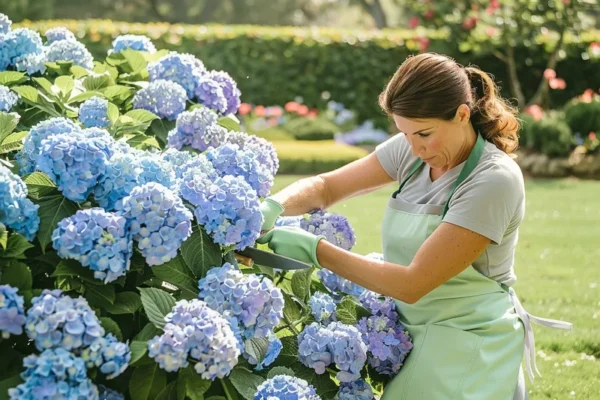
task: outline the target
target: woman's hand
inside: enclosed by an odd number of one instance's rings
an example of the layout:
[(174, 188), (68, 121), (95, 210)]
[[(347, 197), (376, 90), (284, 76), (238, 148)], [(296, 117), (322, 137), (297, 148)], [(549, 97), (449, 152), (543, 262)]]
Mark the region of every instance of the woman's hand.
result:
[(286, 226), (287, 227), (278, 227), (274, 228), (257, 240), (257, 243), (263, 244), (267, 243), (269, 247), (276, 253), (299, 261), (321, 267), (318, 261), (316, 253), (317, 245), (324, 236), (318, 236), (306, 231), (303, 228)]
[(260, 205), (260, 211), (263, 217), (263, 223), (261, 229), (262, 233), (263, 232), (271, 230), (274, 226), (275, 222), (280, 215), (284, 212), (285, 208), (278, 202), (271, 198), (266, 198)]

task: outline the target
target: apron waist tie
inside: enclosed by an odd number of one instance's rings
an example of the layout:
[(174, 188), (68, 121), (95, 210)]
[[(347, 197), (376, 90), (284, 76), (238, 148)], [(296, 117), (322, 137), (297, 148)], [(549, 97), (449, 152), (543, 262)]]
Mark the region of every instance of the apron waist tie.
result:
[(569, 330), (572, 328), (572, 323), (556, 320), (537, 317), (530, 314), (526, 311), (520, 302), (513, 288), (509, 288), (509, 294), (516, 311), (519, 317), (523, 322), (525, 330), (525, 349), (526, 369), (531, 382), (533, 383), (534, 379), (534, 370), (541, 378), (541, 374), (537, 368), (536, 362), (535, 345), (533, 330), (531, 324), (531, 322), (544, 326), (553, 328)]

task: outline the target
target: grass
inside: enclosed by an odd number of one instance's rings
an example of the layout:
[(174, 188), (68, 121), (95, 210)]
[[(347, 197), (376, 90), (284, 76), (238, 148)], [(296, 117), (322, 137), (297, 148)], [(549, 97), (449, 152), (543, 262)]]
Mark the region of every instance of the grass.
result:
[[(526, 180), (527, 208), (526, 217), (520, 228), (520, 239), (516, 257), (516, 271), (518, 279), (514, 288), (527, 311), (536, 316), (569, 321), (575, 326), (572, 331), (566, 331), (547, 328), (534, 324), (538, 367), (543, 377), (537, 377), (534, 383), (527, 382), (531, 400), (552, 399), (600, 399), (600, 181), (558, 180)], [(357, 243), (352, 251), (362, 254), (381, 252), (380, 235), (381, 222), (389, 196), (395, 188), (390, 186), (367, 195), (346, 200), (334, 206), (330, 210), (345, 215), (353, 226), (357, 235)], [(276, 178), (274, 192), (301, 177), (283, 175)]]

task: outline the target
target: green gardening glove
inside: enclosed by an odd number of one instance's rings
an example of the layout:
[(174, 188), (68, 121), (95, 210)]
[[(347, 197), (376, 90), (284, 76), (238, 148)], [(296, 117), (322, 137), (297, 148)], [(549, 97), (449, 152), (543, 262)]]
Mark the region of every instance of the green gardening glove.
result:
[(298, 227), (285, 226), (274, 228), (263, 236), (257, 239), (257, 243), (263, 244), (267, 243), (269, 248), (278, 254), (306, 263), (322, 268), (317, 259), (316, 251), (318, 242), (326, 237), (321, 235), (317, 236)]
[(261, 213), (263, 217), (263, 223), (261, 229), (262, 232), (271, 230), (274, 226), (275, 222), (279, 216), (283, 213), (285, 209), (280, 203), (276, 201), (271, 198), (266, 198), (259, 206)]

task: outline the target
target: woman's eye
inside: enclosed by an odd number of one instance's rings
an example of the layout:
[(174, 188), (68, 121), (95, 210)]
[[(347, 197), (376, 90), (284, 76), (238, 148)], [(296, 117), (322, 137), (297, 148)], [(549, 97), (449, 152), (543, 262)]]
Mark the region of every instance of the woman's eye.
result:
[(423, 137), (427, 137), (431, 134), (429, 133), (418, 133), (419, 136)]

